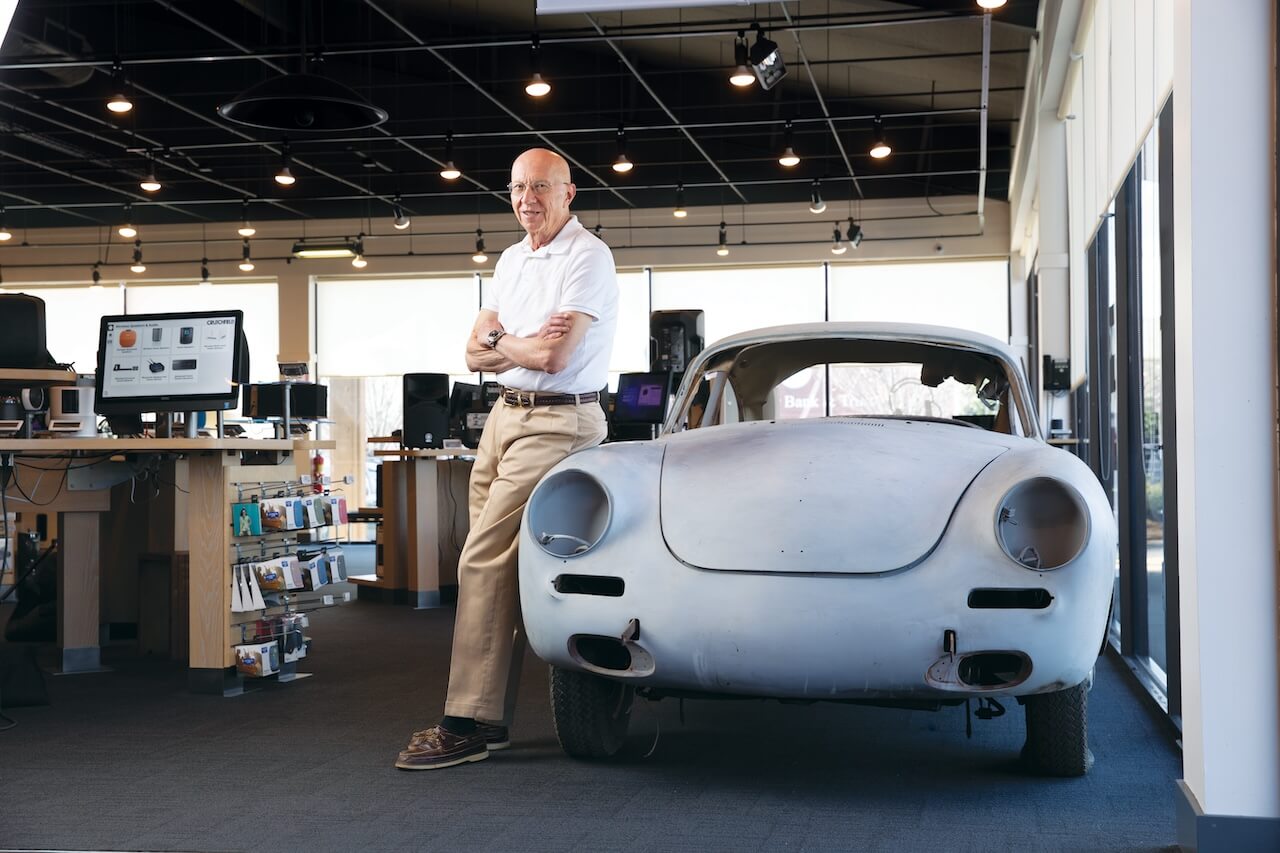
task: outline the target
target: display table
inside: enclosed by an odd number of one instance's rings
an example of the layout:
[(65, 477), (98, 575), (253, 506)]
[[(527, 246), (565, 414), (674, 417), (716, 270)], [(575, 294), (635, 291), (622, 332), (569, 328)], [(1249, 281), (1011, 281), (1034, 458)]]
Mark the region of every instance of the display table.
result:
[[(0, 439), (0, 463), (13, 466), (14, 477), (6, 491), (9, 510), (17, 513), (38, 505), (41, 512), (57, 513), (59, 534), (58, 639), (62, 672), (89, 672), (100, 668), (99, 628), (100, 538), (101, 516), (111, 510), (109, 488), (131, 476), (127, 468), (121, 478), (119, 468), (145, 456), (186, 457), (188, 481), (184, 500), (176, 501), (173, 523), (182, 532), (173, 548), (189, 553), (189, 662), (192, 690), (223, 693), (227, 668), (234, 665), (231, 637), (228, 556), (232, 547), (231, 505), (241, 484), (282, 479), (281, 466), (239, 464), (242, 451), (274, 451), (286, 456), (334, 447), (334, 442), (236, 438), (51, 438), (47, 439)], [(162, 484), (177, 489), (176, 483)]]
[(382, 558), (379, 564), (379, 574), (373, 578), (352, 578), (363, 589), (376, 590), (396, 602), (405, 601), (418, 609), (439, 607), (457, 583), (457, 560), (469, 529), (467, 494), (474, 451), (463, 448), (441, 449), (393, 449), (372, 451), (374, 456), (383, 457)]

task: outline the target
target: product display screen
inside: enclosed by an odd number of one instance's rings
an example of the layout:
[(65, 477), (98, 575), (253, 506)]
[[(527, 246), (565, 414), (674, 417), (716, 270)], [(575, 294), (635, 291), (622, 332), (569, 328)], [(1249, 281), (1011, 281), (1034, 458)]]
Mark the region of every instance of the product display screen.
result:
[(247, 354), (243, 332), (243, 313), (238, 310), (103, 317), (101, 321), (95, 405), (100, 414), (233, 408), (239, 396), (239, 385), (247, 373)]
[(670, 373), (660, 372), (656, 373), (626, 373), (620, 375), (618, 389), (614, 399), (614, 421), (620, 423), (661, 424), (665, 419), (671, 381)]

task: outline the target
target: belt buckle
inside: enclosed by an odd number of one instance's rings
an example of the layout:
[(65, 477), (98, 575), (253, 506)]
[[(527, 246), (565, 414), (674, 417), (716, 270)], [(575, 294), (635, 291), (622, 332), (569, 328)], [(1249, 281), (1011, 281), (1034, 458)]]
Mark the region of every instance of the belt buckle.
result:
[(529, 393), (527, 396), (522, 392), (517, 392), (517, 399), (519, 407), (524, 408), (532, 408), (534, 405), (533, 393)]

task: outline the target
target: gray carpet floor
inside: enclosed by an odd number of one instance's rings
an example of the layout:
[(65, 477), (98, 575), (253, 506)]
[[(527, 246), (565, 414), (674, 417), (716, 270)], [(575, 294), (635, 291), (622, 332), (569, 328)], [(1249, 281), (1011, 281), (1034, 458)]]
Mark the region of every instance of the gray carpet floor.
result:
[(1100, 661), (1089, 713), (1095, 768), (1082, 780), (1041, 779), (1024, 773), (1016, 758), (1025, 732), (1021, 708), (1012, 702), (1005, 718), (974, 722), (973, 739), (966, 739), (963, 708), (933, 713), (850, 706), (698, 701), (676, 702), (637, 702), (630, 742), (619, 760), (607, 763), (574, 762), (559, 751), (549, 716), (545, 667), (530, 656), (526, 663), (512, 748), (481, 762), (424, 774), (396, 771), (392, 761), (410, 733), (439, 718), (446, 682), (453, 612), (358, 602), (312, 615), (311, 678), (228, 699), (188, 694), (182, 666), (136, 656), (128, 645), (103, 650), (110, 673), (48, 678), (51, 706), (6, 709), (18, 727), (0, 733), (0, 848), (213, 851), (505, 851), (1162, 850), (1174, 844), (1174, 792), (1181, 762), (1169, 730), (1139, 695), (1121, 664), (1110, 656)]

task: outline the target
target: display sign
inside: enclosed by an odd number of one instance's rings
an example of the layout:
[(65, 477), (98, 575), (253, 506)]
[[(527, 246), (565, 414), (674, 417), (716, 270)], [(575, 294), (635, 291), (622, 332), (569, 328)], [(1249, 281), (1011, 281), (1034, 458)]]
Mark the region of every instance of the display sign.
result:
[(102, 397), (109, 400), (121, 397), (224, 394), (233, 383), (236, 348), (236, 316), (221, 316), (144, 319), (107, 322), (105, 330), (102, 387)]

